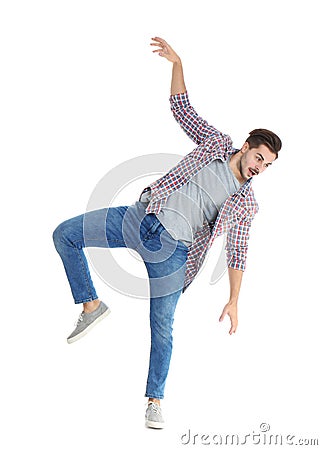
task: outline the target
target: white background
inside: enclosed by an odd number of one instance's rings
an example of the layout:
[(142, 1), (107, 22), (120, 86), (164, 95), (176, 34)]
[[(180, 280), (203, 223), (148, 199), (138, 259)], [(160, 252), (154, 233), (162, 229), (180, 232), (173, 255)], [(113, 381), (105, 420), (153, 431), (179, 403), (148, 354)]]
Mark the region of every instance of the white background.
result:
[[(189, 428), (194, 434), (257, 433), (262, 422), (270, 423), (272, 434), (294, 434), (298, 437), (320, 437), (321, 372), (320, 357), (321, 278), (320, 273), (320, 179), (321, 31), (318, 1), (201, 0), (197, 2), (175, 1), (18, 1), (1, 1), (0, 17), (1, 65), (1, 187), (2, 201), (1, 240), (2, 267), (1, 300), (1, 449), (64, 449), (183, 448), (180, 438)], [(113, 313), (84, 339), (70, 346), (65, 342), (81, 309), (74, 305), (60, 259), (52, 243), (51, 233), (60, 222), (83, 212), (95, 185), (110, 169), (128, 159), (145, 154), (163, 152), (185, 154), (195, 148), (171, 117), (168, 101), (172, 65), (151, 52), (150, 37), (163, 36), (181, 56), (191, 102), (204, 118), (232, 137), (235, 147), (240, 147), (251, 130), (258, 127), (270, 128), (280, 135), (284, 143), (278, 161), (253, 183), (260, 210), (253, 224), (248, 261), (239, 302), (239, 327), (235, 336), (228, 336), (229, 321), (217, 322), (229, 293), (227, 274), (215, 285), (208, 284), (218, 248), (214, 245), (205, 268), (179, 301), (175, 322), (174, 349), (163, 405), (167, 428), (160, 432), (144, 428), (145, 390), (149, 349), (148, 302), (118, 294), (93, 274), (98, 293), (109, 305)], [(136, 200), (145, 180), (128, 197), (128, 205)], [(130, 257), (124, 249), (116, 249), (119, 259)], [(198, 437), (193, 448), (204, 447)]]

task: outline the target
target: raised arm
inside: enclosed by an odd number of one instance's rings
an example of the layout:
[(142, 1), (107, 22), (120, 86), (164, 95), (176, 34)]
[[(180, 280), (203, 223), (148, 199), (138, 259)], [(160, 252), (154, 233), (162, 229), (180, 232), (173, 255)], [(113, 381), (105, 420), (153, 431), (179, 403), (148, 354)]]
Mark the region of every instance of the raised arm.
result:
[(226, 146), (226, 136), (220, 132), (213, 126), (209, 125), (207, 121), (200, 117), (190, 103), (185, 85), (182, 62), (179, 56), (165, 40), (159, 37), (154, 37), (152, 40), (151, 46), (158, 47), (152, 52), (156, 53), (165, 58), (173, 64), (171, 86), (171, 95), (170, 99), (171, 103), (171, 109), (176, 120), (188, 136), (198, 145), (206, 139), (215, 135), (218, 145)]
[(151, 46), (159, 47), (152, 52), (157, 53), (161, 56), (164, 57), (169, 61), (173, 63), (172, 73), (171, 88), (171, 95), (175, 95), (186, 92), (186, 88), (184, 80), (183, 69), (181, 59), (168, 43), (164, 39), (157, 37), (151, 39), (154, 41)]

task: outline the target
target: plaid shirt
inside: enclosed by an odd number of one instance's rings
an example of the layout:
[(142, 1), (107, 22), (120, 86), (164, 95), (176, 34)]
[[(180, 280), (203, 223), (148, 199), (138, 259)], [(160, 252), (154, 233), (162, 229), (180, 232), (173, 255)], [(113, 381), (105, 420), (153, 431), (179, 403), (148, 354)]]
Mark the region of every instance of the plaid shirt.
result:
[[(158, 214), (166, 202), (168, 196), (185, 184), (198, 172), (215, 159), (227, 160), (230, 156), (238, 151), (232, 145), (231, 137), (220, 132), (201, 118), (190, 104), (187, 92), (182, 94), (178, 94), (170, 97), (171, 109), (175, 118), (185, 132), (198, 146), (187, 155), (174, 167), (161, 177), (145, 188), (141, 194), (151, 189), (151, 200), (145, 212)], [(223, 204), (215, 221), (211, 223), (205, 222), (202, 229), (194, 235), (194, 241), (188, 251), (183, 293), (195, 277), (203, 264), (206, 255), (216, 237), (227, 232), (226, 251), (228, 267), (245, 271), (250, 226), (253, 218), (258, 211), (258, 205), (255, 199), (251, 183), (252, 179), (249, 179), (237, 192), (229, 197)]]

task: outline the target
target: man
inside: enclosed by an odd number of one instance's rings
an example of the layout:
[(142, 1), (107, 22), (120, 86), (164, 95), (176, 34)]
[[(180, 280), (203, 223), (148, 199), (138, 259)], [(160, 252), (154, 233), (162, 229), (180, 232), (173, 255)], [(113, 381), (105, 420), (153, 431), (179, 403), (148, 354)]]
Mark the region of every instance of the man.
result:
[(149, 278), (151, 343), (150, 362), (145, 396), (149, 398), (145, 418), (147, 427), (160, 428), (164, 426), (159, 400), (164, 398), (164, 389), (172, 352), (172, 327), (176, 305), (180, 296), (192, 282), (200, 269), (208, 251), (217, 236), (227, 233), (226, 247), (230, 289), (230, 297), (220, 317), (221, 322), (227, 314), (231, 323), (229, 334), (235, 333), (237, 326), (237, 304), (246, 258), (250, 226), (258, 208), (252, 189), (252, 178), (261, 173), (275, 161), (281, 148), (281, 141), (277, 135), (266, 129), (253, 130), (240, 150), (234, 149), (230, 137), (220, 132), (200, 117), (190, 104), (184, 80), (182, 64), (179, 57), (165, 40), (155, 37), (150, 45), (158, 47), (153, 51), (173, 63), (170, 101), (173, 115), (188, 136), (197, 144), (196, 149), (191, 152), (166, 174), (145, 188), (134, 205), (107, 208), (87, 213), (66, 221), (57, 227), (54, 233), (55, 246), (62, 259), (75, 302), (84, 306), (75, 329), (68, 339), (69, 344), (84, 336), (92, 327), (109, 314), (110, 310), (98, 297), (92, 283), (83, 247), (127, 247), (136, 250), (141, 256), (146, 266)]

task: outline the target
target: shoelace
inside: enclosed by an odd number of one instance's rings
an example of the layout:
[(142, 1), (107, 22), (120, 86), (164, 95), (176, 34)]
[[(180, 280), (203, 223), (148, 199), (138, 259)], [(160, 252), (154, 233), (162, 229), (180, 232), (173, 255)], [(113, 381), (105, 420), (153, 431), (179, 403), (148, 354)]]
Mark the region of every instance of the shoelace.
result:
[(79, 323), (83, 321), (84, 317), (84, 310), (79, 316), (75, 324), (76, 328), (79, 324)]
[(155, 402), (151, 402), (147, 405), (150, 406), (151, 406), (152, 411), (156, 413), (160, 414), (160, 409), (159, 404), (158, 406)]

